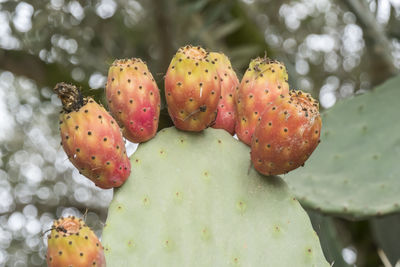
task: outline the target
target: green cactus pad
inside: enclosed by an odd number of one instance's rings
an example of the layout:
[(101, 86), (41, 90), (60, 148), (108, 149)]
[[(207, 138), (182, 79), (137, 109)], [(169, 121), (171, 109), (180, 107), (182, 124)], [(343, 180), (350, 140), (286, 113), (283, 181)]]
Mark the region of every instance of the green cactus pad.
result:
[(389, 81), (367, 93), (338, 103), (322, 115), (322, 122), (321, 142), (314, 153), (306, 163), (304, 168), (300, 168), (283, 177), (304, 206), (324, 212), (352, 219), (360, 219), (400, 211), (400, 87), (400, 76)]
[(116, 191), (109, 209), (109, 213), (103, 235), (107, 266), (298, 266), (329, 266), (324, 257), (316, 234), (312, 228), (309, 218), (296, 199), (291, 196), (284, 181), (278, 177), (267, 177), (260, 175), (253, 169), (249, 169), (250, 163), (249, 148), (233, 138), (223, 130), (208, 129), (200, 133), (190, 133), (168, 128), (159, 132), (155, 138), (141, 145), (131, 158), (133, 174), (124, 185)]

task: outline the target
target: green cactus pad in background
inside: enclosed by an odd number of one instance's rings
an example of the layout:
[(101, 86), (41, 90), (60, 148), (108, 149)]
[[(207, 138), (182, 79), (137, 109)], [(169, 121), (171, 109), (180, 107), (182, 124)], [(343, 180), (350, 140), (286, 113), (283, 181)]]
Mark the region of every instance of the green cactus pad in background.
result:
[(375, 218), (369, 221), (373, 237), (377, 245), (378, 249), (381, 249), (388, 259), (391, 264), (396, 267), (400, 266), (400, 249), (399, 251), (400, 243), (400, 214), (394, 214), (380, 218)]
[(388, 81), (370, 92), (338, 103), (322, 115), (323, 124), (321, 135), (321, 142), (304, 167), (296, 170), (283, 177), (304, 206), (324, 212), (352, 219), (358, 219), (400, 211), (400, 86), (400, 76)]
[(297, 266), (329, 266), (324, 257), (316, 234), (312, 228), (309, 218), (298, 202), (290, 194), (282, 178), (261, 176), (252, 168), (248, 171), (250, 164), (249, 148), (233, 138), (223, 130), (208, 129), (200, 133), (190, 133), (168, 128), (159, 132), (155, 138), (146, 143), (140, 144), (138, 149), (131, 158), (133, 174), (124, 185), (116, 191), (109, 209), (109, 213), (103, 235), (107, 266)]

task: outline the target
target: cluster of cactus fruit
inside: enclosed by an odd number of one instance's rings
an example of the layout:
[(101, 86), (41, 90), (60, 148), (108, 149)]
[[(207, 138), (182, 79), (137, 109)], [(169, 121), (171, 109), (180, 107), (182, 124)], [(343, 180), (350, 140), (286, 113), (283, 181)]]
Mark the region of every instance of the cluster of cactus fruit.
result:
[[(179, 49), (171, 61), (165, 77), (165, 95), (168, 112), (176, 128), (184, 131), (199, 132), (209, 127), (226, 130), (232, 135), (236, 134), (241, 141), (251, 147), (251, 159), (256, 170), (265, 175), (276, 175), (286, 173), (304, 164), (319, 143), (321, 124), (317, 101), (308, 94), (298, 91), (289, 91), (288, 76), (285, 66), (280, 62), (263, 57), (252, 60), (240, 83), (227, 56), (221, 53), (207, 52), (202, 48), (188, 45)], [(69, 159), (78, 170), (98, 186), (105, 189), (121, 186), (129, 177), (131, 170), (131, 164), (127, 155), (123, 138), (136, 143), (146, 142), (156, 135), (160, 111), (160, 94), (156, 83), (146, 64), (141, 59), (125, 59), (116, 61), (110, 66), (105, 93), (110, 113), (92, 99), (82, 96), (78, 88), (72, 85), (59, 82), (54, 89), (63, 104), (60, 120), (61, 143)], [(47, 260), (49, 266), (106, 266), (100, 242), (82, 221), (70, 217), (55, 221), (49, 236)]]

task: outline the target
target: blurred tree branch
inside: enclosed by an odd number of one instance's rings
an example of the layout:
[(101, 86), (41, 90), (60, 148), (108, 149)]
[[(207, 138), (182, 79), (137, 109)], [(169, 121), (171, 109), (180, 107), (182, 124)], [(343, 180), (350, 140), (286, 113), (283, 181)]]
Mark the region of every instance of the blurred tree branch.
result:
[(343, 4), (352, 12), (354, 13), (357, 18), (359, 24), (363, 29), (366, 39), (367, 49), (371, 49), (370, 54), (373, 69), (370, 73), (374, 76), (370, 79), (374, 85), (382, 82), (388, 78), (399, 73), (399, 70), (395, 67), (392, 54), (393, 48), (384, 30), (375, 18), (373, 14), (365, 4), (359, 0), (342, 0)]
[(63, 70), (65, 67), (55, 63), (48, 64), (39, 59), (37, 56), (30, 54), (24, 51), (6, 50), (0, 50), (0, 69), (6, 70), (12, 72), (16, 75), (21, 75), (36, 81), (39, 86), (51, 86), (55, 85), (59, 81), (72, 82), (72, 79), (68, 71)]
[(161, 63), (159, 68), (162, 70), (166, 70), (167, 69), (174, 51), (174, 48), (172, 42), (172, 34), (171, 23), (166, 11), (168, 8), (168, 4), (163, 0), (152, 0), (153, 10), (155, 16), (157, 35), (158, 33), (158, 43), (160, 47), (161, 53)]
[(18, 76), (24, 76), (35, 81), (39, 88), (42, 87), (48, 87), (52, 88), (59, 82), (63, 82), (72, 83), (81, 88), (82, 92), (86, 95), (89, 95), (93, 97), (98, 101), (104, 101), (101, 97), (103, 90), (90, 90), (88, 87), (88, 79), (78, 82), (73, 79), (71, 75), (72, 68), (71, 64), (65, 65), (58, 63), (47, 63), (43, 61), (38, 57), (22, 50), (4, 50), (0, 49), (0, 70), (9, 71)]
[(388, 34), (390, 37), (395, 38), (400, 40), (400, 32), (397, 32), (393, 30), (391, 31), (389, 31)]
[(385, 58), (388, 62), (390, 64), (394, 67), (392, 59), (391, 50), (392, 52), (392, 46), (389, 40), (386, 35), (384, 30), (381, 26), (377, 21), (374, 16), (366, 6), (358, 0), (348, 0), (344, 1), (349, 8), (357, 17), (360, 23), (367, 34), (375, 39), (376, 44), (376, 48)]

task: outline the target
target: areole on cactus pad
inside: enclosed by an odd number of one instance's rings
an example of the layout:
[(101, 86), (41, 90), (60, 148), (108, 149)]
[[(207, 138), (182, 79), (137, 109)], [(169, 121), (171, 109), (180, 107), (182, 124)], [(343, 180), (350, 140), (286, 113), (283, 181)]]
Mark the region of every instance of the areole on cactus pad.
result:
[(227, 131), (209, 128), (199, 133), (180, 131), (173, 127), (161, 130), (153, 139), (140, 145), (130, 159), (136, 172), (124, 185), (115, 192), (103, 233), (103, 242), (108, 266), (128, 267), (133, 266), (277, 266), (315, 267), (328, 266), (321, 249), (318, 237), (314, 231), (307, 215), (298, 202), (291, 194), (281, 178), (274, 176), (265, 177), (259, 174), (252, 168), (247, 172), (250, 164), (249, 147), (233, 138)]

